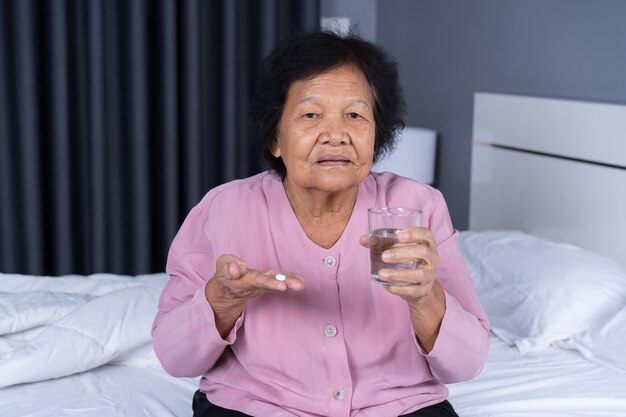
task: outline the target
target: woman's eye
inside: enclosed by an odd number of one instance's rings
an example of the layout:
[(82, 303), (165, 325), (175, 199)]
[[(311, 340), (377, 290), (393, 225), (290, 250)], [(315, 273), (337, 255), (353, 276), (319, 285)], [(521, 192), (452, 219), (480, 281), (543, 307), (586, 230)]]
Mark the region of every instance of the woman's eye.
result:
[(311, 119), (313, 119), (317, 117), (317, 114), (313, 113), (306, 113), (305, 115), (304, 113), (304, 118)]
[(350, 119), (356, 119), (360, 117), (359, 113), (351, 112), (347, 114)]

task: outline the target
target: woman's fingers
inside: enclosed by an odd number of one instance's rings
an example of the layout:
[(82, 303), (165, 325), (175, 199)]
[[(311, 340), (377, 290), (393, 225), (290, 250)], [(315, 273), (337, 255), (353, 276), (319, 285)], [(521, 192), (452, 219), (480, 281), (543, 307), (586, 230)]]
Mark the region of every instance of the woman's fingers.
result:
[(250, 271), (256, 275), (254, 277), (255, 285), (260, 288), (265, 288), (271, 290), (284, 291), (288, 289), (298, 291), (304, 289), (304, 279), (299, 275), (288, 272), (284, 272), (268, 271), (264, 272), (256, 271)]
[(417, 262), (418, 265), (430, 265), (436, 254), (430, 247), (420, 244), (398, 244), (384, 251), (382, 257), (383, 262), (388, 263), (406, 263)]
[(303, 290), (305, 286), (304, 279), (304, 278), (296, 274), (288, 273), (287, 272), (285, 283), (287, 284), (288, 288), (295, 291), (299, 291)]
[(407, 243), (412, 243), (423, 244), (428, 246), (432, 248), (436, 248), (436, 244), (432, 235), (430, 229), (423, 227), (417, 227), (413, 228), (409, 228), (400, 230), (397, 234), (397, 237), (400, 242)]
[(247, 270), (245, 262), (236, 256), (228, 254), (219, 256), (216, 262), (216, 271), (218, 272), (219, 276), (225, 279), (239, 279)]
[(418, 266), (436, 266), (438, 259), (438, 254), (436, 244), (429, 229), (418, 227), (417, 228), (403, 229), (397, 235), (398, 239), (400, 243), (384, 251), (382, 255), (383, 262), (390, 263), (404, 263), (417, 262)]
[(428, 284), (430, 282), (434, 279), (434, 274), (428, 269), (418, 268), (416, 269), (381, 269), (378, 274), (379, 278), (385, 281), (392, 282), (406, 283), (418, 285)]
[(429, 270), (420, 268), (411, 270), (404, 270), (384, 269), (379, 272), (379, 277), (390, 284), (385, 286), (385, 289), (391, 293), (399, 296), (407, 300), (418, 300), (428, 295), (431, 291), (436, 281), (434, 273)]
[[(237, 256), (226, 254), (219, 257), (216, 263), (216, 267), (217, 273), (215, 277), (223, 288), (228, 288), (226, 292), (232, 297), (245, 299), (258, 297), (264, 293), (271, 291), (284, 291), (289, 290), (299, 291), (304, 288), (304, 279), (299, 275), (288, 272), (266, 271), (260, 271), (248, 268), (245, 262)], [(276, 279), (277, 275), (280, 279)]]

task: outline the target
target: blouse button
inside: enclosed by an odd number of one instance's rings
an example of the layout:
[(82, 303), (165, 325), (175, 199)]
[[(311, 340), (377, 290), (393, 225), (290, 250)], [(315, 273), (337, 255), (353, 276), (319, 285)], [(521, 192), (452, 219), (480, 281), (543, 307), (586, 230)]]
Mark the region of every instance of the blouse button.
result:
[(324, 332), (327, 337), (332, 337), (336, 336), (337, 332), (337, 328), (334, 325), (330, 324), (325, 327)]
[(345, 393), (343, 389), (337, 389), (333, 394), (334, 399), (337, 400), (343, 400), (345, 397)]
[(326, 267), (332, 268), (333, 267), (336, 265), (336, 260), (335, 258), (331, 256), (327, 256), (323, 261)]

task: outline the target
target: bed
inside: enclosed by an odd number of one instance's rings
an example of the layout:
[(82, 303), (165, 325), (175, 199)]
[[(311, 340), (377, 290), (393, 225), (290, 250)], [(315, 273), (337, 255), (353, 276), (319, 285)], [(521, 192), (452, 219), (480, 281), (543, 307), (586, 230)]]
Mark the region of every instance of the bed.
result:
[(626, 416), (626, 215), (626, 106), (611, 104), (477, 92), (474, 101), (470, 203), (470, 231), (462, 232), (461, 247), (471, 272), (478, 295), (491, 321), (492, 334), (489, 358), (482, 373), (475, 380), (450, 386), (450, 398), (464, 417), (483, 416), (511, 417), (515, 416), (572, 417)]
[[(626, 107), (494, 94), (477, 94), (475, 104), (470, 230), (461, 232), (460, 244), (479, 296), (493, 324), (489, 357), (481, 375), (470, 381), (449, 385), (450, 399), (461, 417), (578, 417), (626, 417), (626, 355), (622, 354), (626, 339), (626, 254), (624, 213), (626, 209), (626, 164), (617, 149), (626, 146), (621, 134), (626, 130)], [(150, 329), (160, 292), (167, 279), (165, 274), (133, 276), (107, 275), (46, 277), (0, 274), (0, 415), (4, 417), (122, 416), (191, 417), (191, 398), (197, 386), (197, 379), (171, 377), (162, 370), (151, 348)], [(588, 134), (599, 131), (578, 124), (595, 124), (599, 119), (613, 126), (601, 135), (613, 148), (609, 159), (585, 149), (563, 151), (544, 138), (531, 145), (524, 138), (548, 133), (548, 137), (569, 139), (584, 131)], [(591, 175), (594, 186), (580, 199), (580, 184)], [(550, 124), (554, 121), (570, 130), (540, 127), (537, 116)], [(570, 217), (560, 212), (576, 207)], [(559, 121), (563, 111), (568, 123)], [(574, 180), (579, 188), (566, 185)]]

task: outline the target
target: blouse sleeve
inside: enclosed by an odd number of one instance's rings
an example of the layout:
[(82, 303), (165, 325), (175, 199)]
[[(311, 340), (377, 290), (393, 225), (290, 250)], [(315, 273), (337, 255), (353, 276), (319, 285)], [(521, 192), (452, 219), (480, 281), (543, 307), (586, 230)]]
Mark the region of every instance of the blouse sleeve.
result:
[(243, 324), (243, 314), (238, 320), (228, 336), (223, 340), (217, 330), (213, 311), (205, 296), (204, 288), (206, 283), (215, 273), (216, 257), (211, 243), (204, 231), (201, 206), (197, 206), (189, 214), (172, 243), (168, 257), (166, 270), (170, 277), (162, 292), (152, 330), (154, 350), (164, 369), (173, 376), (195, 377), (203, 374), (213, 366), (228, 345), (232, 344), (236, 338), (236, 332)]
[(445, 291), (446, 308), (434, 348), (427, 355), (417, 343), (418, 347), (428, 362), (433, 376), (443, 383), (459, 382), (470, 379), (479, 374), (487, 357), (489, 346), (489, 320), (479, 301), (468, 270), (458, 245), (459, 232), (453, 229), (448, 210), (442, 195), (437, 191), (437, 198), (429, 219), (429, 226), (437, 243), (440, 260), (436, 270), (437, 279)]

